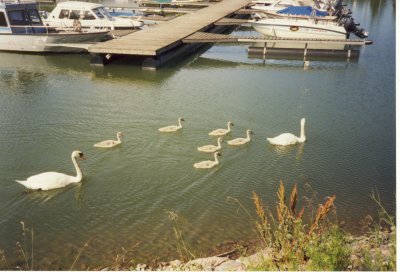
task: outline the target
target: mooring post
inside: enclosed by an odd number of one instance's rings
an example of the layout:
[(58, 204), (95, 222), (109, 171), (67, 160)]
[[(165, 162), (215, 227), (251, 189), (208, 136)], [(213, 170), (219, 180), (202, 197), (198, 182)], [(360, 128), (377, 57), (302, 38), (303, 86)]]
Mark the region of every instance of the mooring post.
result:
[(306, 61), (307, 53), (307, 49), (308, 45), (309, 44), (305, 43), (305, 47), (303, 56), (303, 60), (304, 64)]
[(267, 50), (267, 42), (264, 43), (263, 54), (263, 60), (267, 59), (266, 58)]
[(350, 44), (347, 54), (347, 61), (349, 62), (351, 57), (352, 49), (351, 45)]

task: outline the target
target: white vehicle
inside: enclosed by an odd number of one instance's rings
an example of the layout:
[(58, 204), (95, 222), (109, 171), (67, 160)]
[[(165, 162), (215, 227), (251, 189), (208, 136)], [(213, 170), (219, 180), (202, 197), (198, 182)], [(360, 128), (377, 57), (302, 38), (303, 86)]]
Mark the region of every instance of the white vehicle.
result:
[(100, 4), (76, 1), (67, 1), (58, 3), (54, 10), (47, 15), (48, 16), (42, 20), (48, 26), (59, 28), (72, 27), (79, 21), (80, 27), (85, 28), (109, 29), (113, 30), (118, 29), (133, 29), (143, 27), (143, 22), (136, 20), (125, 18), (114, 17), (105, 9), (104, 5)]
[(24, 2), (20, 1), (0, 1), (0, 31), (1, 35), (0, 42), (0, 51), (31, 52), (82, 52), (87, 51), (87, 44), (102, 41), (108, 39), (108, 30), (93, 30), (85, 32), (83, 31), (79, 32), (58, 30), (44, 26), (37, 9), (37, 4), (34, 2)]

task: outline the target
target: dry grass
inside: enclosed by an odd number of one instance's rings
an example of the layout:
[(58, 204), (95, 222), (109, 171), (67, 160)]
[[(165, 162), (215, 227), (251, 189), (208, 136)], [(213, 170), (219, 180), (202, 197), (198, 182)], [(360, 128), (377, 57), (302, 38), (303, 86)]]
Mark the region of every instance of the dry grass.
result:
[(309, 234), (310, 234), (317, 229), (320, 222), (321, 221), (325, 218), (330, 211), (334, 204), (334, 199), (335, 201), (336, 197), (334, 194), (332, 197), (328, 197), (328, 199), (325, 203), (324, 205), (320, 205), (319, 207), (313, 223), (308, 233)]
[[(333, 207), (336, 196), (330, 196), (323, 205), (319, 205), (318, 209), (311, 221), (311, 226), (303, 223), (303, 216), (305, 208), (303, 207), (298, 211), (297, 209), (299, 196), (297, 184), (294, 185), (287, 200), (286, 195), (286, 191), (282, 180), (276, 193), (277, 199), (275, 210), (276, 210), (275, 217), (270, 210), (266, 209), (260, 197), (254, 191), (252, 197), (258, 219), (256, 222), (256, 227), (260, 236), (266, 247), (272, 249), (273, 260), (267, 263), (265, 267), (254, 267), (251, 269), (278, 270), (301, 270), (306, 268), (310, 259), (308, 255), (309, 244), (324, 236), (324, 234), (319, 228), (322, 222), (326, 220)], [(341, 235), (336, 235), (337, 239), (342, 239)], [(338, 242), (333, 244), (342, 244), (342, 240)], [(334, 266), (321, 266), (324, 267), (336, 267)], [(315, 234), (319, 230), (318, 235)], [(338, 267), (343, 269), (346, 267)]]

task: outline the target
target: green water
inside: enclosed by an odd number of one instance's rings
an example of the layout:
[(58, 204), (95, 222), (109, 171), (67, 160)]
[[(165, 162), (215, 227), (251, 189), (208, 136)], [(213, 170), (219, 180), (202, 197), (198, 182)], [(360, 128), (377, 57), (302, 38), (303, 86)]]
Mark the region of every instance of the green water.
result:
[[(0, 53), (0, 223), (0, 248), (5, 251), (6, 262), (0, 262), (2, 269), (13, 269), (24, 263), (21, 254), (17, 252), (16, 242), (23, 242), (20, 221), (34, 230), (34, 269), (69, 269), (82, 246), (89, 241), (75, 268), (102, 267), (113, 264), (122, 247), (133, 250), (127, 255), (138, 261), (147, 262), (157, 256), (164, 262), (177, 258), (176, 241), (173, 232), (174, 223), (167, 217), (170, 210), (178, 214), (180, 228), (188, 245), (199, 254), (228, 241), (253, 239), (252, 222), (237, 204), (227, 202), (227, 196), (239, 199), (247, 209), (252, 210), (251, 191), (255, 191), (272, 207), (276, 201), (275, 194), (280, 180), (284, 180), (288, 189), (297, 182), (302, 195), (310, 195), (306, 188), (310, 184), (321, 203), (326, 196), (336, 194), (337, 215), (349, 231), (358, 232), (359, 221), (369, 214), (376, 215), (377, 208), (368, 195), (376, 188), (389, 212), (395, 212), (395, 64), (394, 7), (391, 1), (377, 1), (381, 4), (355, 1), (350, 4), (355, 17), (369, 32), (374, 44), (361, 50), (360, 58), (357, 62), (335, 61), (314, 61), (304, 70), (301, 61), (248, 59), (245, 46), (214, 46), (203, 54), (155, 72), (142, 71), (138, 66), (118, 63), (102, 68), (90, 68), (88, 55), (29, 55)], [(81, 184), (47, 192), (25, 192), (24, 187), (14, 181), (51, 170), (74, 175), (70, 154), (77, 148), (86, 154), (87, 160), (80, 163), (85, 177)], [(228, 121), (235, 122), (230, 138), (243, 137), (246, 129), (251, 128), (255, 134), (249, 145), (233, 148), (223, 142), (221, 164), (212, 170), (197, 170), (191, 165), (198, 161), (212, 159), (211, 155), (195, 151), (198, 146), (215, 143), (216, 139), (208, 135), (208, 131), (225, 126)], [(284, 132), (299, 134), (299, 123), (302, 116), (306, 118), (306, 144), (286, 148), (271, 147), (265, 140)], [(114, 138), (117, 131), (122, 131), (125, 137), (121, 146), (111, 150), (95, 149), (93, 143)], [(183, 131), (175, 134), (160, 134), (157, 128), (177, 123), (179, 115), (185, 118)]]

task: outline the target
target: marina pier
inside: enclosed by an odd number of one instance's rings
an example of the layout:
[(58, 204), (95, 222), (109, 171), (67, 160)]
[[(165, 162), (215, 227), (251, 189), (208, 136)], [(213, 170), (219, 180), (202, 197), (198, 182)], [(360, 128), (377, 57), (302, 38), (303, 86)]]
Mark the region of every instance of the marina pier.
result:
[[(195, 50), (199, 46), (191, 45), (183, 45), (183, 39), (199, 31), (206, 31), (213, 27), (216, 22), (226, 17), (235, 16), (235, 11), (242, 9), (251, 2), (248, 0), (230, 0), (228, 1), (223, 1), (199, 10), (193, 13), (183, 15), (159, 25), (130, 34), (120, 38), (90, 46), (88, 50), (93, 55), (92, 64), (98, 64), (102, 65), (111, 60), (114, 55), (130, 55), (144, 58), (143, 65), (143, 69), (155, 69), (169, 61)], [(213, 30), (220, 33), (227, 28), (226, 26), (218, 26)]]
[(236, 37), (232, 35), (221, 34), (240, 26), (249, 24), (247, 19), (253, 10), (245, 8), (250, 4), (250, 0), (225, 0), (207, 6), (191, 13), (179, 16), (156, 26), (141, 30), (110, 41), (90, 45), (87, 50), (92, 54), (91, 65), (104, 65), (121, 56), (130, 56), (141, 61), (143, 70), (155, 70), (165, 64), (177, 59), (181, 59), (187, 55), (193, 53), (206, 44), (219, 43), (223, 42), (238, 43), (259, 44), (248, 49), (249, 54), (262, 56), (291, 55), (302, 56), (305, 61), (308, 56), (358, 58), (360, 46), (371, 44), (373, 42), (363, 39), (326, 39), (262, 37)]

